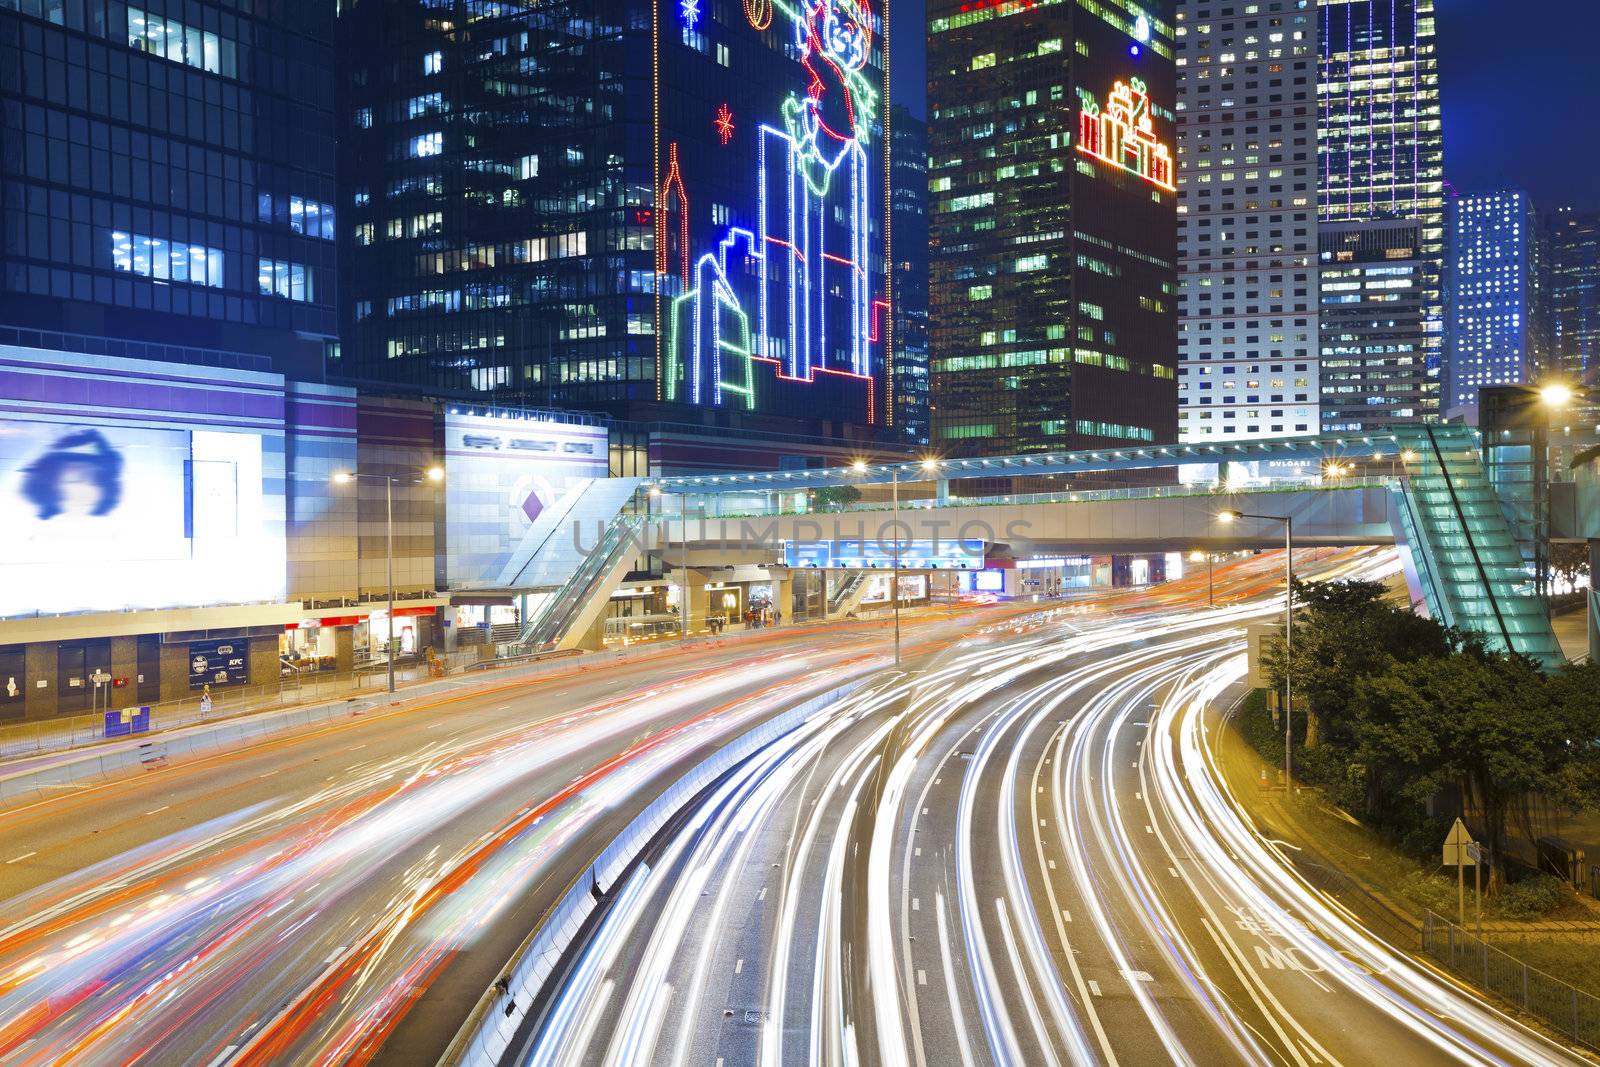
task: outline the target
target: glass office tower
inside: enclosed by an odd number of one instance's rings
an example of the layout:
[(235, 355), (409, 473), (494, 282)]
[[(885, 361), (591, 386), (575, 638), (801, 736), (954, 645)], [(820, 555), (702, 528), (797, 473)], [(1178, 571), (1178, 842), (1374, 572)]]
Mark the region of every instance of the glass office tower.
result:
[(951, 454), (1015, 453), (1107, 444), (1174, 441), (1177, 434), (1176, 174), (1173, 150), (1175, 89), (1173, 3), (969, 3), (964, 0), (932, 0), (928, 5), (931, 274), (930, 343), (933, 446)]
[[(1431, 418), (1440, 414), (1440, 378), (1444, 339), (1443, 263), (1447, 238), (1443, 178), (1443, 146), (1433, 0), (1322, 0), (1318, 7), (1321, 62), (1319, 86), (1319, 215), (1321, 224), (1416, 223), (1415, 273), (1403, 302), (1410, 303), (1412, 283), (1420, 288), (1421, 314), (1398, 316), (1395, 321), (1415, 322), (1416, 336), (1392, 339), (1395, 347), (1382, 355), (1391, 376), (1369, 406), (1351, 404), (1351, 386), (1374, 376), (1374, 370), (1351, 364), (1348, 352), (1331, 353), (1337, 374), (1330, 371), (1330, 353), (1324, 348), (1322, 372), (1322, 429), (1329, 432), (1364, 431), (1395, 417)], [(1340, 233), (1331, 244), (1345, 252), (1348, 233)], [(1347, 268), (1336, 262), (1334, 270), (1343, 277)], [(1325, 274), (1323, 308), (1328, 309)], [(1409, 358), (1396, 360), (1402, 348)]]
[(4, 340), (31, 346), (184, 362), (273, 368), (302, 379), (319, 379), (336, 334), (332, 12), (327, 4), (295, 0), (258, 8), (248, 3), (148, 0), (137, 6), (103, 0), (0, 0), (0, 314)]
[(634, 422), (661, 419), (828, 433), (847, 425), (884, 430), (893, 417), (885, 346), (887, 169), (882, 135), (885, 80), (881, 18), (864, 0), (803, 0), (793, 3), (614, 0), (551, 0), (459, 6), (356, 0), (340, 16), (344, 245), (351, 281), (343, 301), (346, 375), (503, 402), (600, 412)]

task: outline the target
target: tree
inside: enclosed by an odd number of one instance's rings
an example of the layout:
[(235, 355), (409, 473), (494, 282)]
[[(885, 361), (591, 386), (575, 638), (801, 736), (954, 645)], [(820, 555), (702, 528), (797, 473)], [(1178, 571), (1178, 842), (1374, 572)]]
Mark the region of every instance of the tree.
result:
[(1452, 785), (1477, 813), (1477, 828), (1489, 852), (1491, 892), (1503, 882), (1508, 824), (1527, 796), (1537, 793), (1572, 810), (1600, 801), (1600, 763), (1594, 739), (1600, 738), (1600, 674), (1586, 667), (1548, 681), (1527, 658), (1471, 650), (1464, 653), (1394, 662), (1386, 673), (1359, 678), (1354, 684), (1354, 755), (1383, 777), (1396, 794), (1421, 804)]
[(1582, 542), (1552, 542), (1550, 546), (1550, 556), (1549, 563), (1552, 574), (1570, 588), (1576, 585), (1579, 578), (1589, 577), (1588, 546)]
[[(1292, 672), (1295, 711), (1307, 714), (1307, 747), (1330, 743), (1343, 752), (1352, 746), (1348, 715), (1357, 679), (1385, 672), (1393, 660), (1443, 655), (1462, 643), (1462, 638), (1441, 625), (1385, 603), (1387, 592), (1382, 583), (1359, 581), (1312, 583), (1294, 582), (1295, 633)], [(1273, 685), (1281, 690), (1286, 667), (1282, 640), (1269, 643), (1263, 654), (1263, 664)]]
[(820, 487), (812, 491), (812, 502), (819, 507), (845, 507), (860, 501), (862, 494), (857, 486), (849, 484)]

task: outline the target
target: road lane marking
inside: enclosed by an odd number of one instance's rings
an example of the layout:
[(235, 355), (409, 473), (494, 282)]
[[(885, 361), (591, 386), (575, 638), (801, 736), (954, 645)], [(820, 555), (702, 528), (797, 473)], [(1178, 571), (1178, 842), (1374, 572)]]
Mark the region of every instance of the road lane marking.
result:
[(911, 910), (916, 911), (920, 911), (920, 898), (911, 898)]
[(744, 958), (737, 958), (733, 974), (738, 975), (742, 973), (743, 966), (744, 962)]
[(7, 865), (17, 863), (37, 855), (37, 850), (31, 851), (5, 861)]
[(927, 986), (927, 978), (925, 969), (918, 968), (917, 973), (917, 982), (919, 986)]
[(1100, 986), (1096, 980), (1088, 980), (1087, 984), (1092, 994), (1096, 997), (1100, 997), (1103, 995)]
[(763, 886), (757, 897), (757, 901), (764, 901), (767, 893), (767, 887)]
[(162, 805), (162, 806), (146, 812), (146, 816), (157, 814), (170, 808), (170, 805)]

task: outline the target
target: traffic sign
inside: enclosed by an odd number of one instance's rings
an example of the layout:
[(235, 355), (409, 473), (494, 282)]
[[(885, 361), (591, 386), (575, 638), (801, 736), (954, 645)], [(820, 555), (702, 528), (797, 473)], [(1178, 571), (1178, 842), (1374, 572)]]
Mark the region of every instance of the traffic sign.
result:
[(1442, 864), (1446, 866), (1464, 865), (1475, 862), (1473, 850), (1476, 843), (1462, 820), (1458, 817), (1454, 822), (1442, 848)]

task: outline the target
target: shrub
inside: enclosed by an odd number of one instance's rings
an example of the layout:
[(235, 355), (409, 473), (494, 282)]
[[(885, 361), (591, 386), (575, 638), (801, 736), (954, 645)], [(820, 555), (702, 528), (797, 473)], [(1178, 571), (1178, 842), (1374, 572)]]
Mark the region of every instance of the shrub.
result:
[(1505, 885), (1494, 904), (1494, 910), (1504, 918), (1522, 920), (1537, 919), (1561, 907), (1567, 900), (1569, 891), (1565, 883), (1560, 879), (1547, 874), (1535, 874), (1522, 880)]

